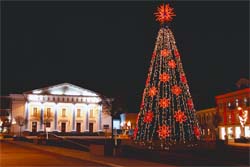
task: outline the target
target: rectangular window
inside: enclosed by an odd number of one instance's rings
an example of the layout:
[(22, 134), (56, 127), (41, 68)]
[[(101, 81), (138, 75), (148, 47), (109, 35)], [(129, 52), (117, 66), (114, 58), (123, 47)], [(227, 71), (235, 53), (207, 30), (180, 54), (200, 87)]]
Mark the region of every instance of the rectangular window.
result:
[(46, 115), (47, 117), (51, 117), (51, 108), (47, 108)]
[(81, 109), (77, 109), (77, 117), (81, 117)]
[(64, 107), (62, 110), (62, 117), (66, 117), (66, 109)]
[(93, 118), (93, 109), (91, 109), (90, 112), (90, 118)]
[(36, 112), (38, 112), (36, 107), (34, 107), (33, 110), (32, 116), (35, 117), (37, 117), (38, 113)]

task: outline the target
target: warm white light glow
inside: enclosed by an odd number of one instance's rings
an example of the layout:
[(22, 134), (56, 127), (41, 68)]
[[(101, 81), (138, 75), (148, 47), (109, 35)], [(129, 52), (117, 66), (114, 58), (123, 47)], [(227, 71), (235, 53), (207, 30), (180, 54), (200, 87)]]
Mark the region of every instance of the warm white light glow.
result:
[(240, 138), (241, 131), (240, 127), (236, 127), (235, 130), (235, 138)]
[(38, 95), (28, 95), (28, 100), (31, 101), (39, 101), (39, 99)]
[(239, 114), (239, 119), (242, 127), (244, 127), (245, 123), (246, 123), (248, 114), (248, 110), (243, 110), (245, 111), (240, 111), (243, 113)]
[(250, 126), (245, 126), (245, 137), (250, 137)]
[(37, 94), (39, 94), (43, 91), (41, 90), (33, 90), (32, 93)]
[(128, 121), (127, 124), (128, 127), (131, 127), (131, 121)]
[(63, 91), (61, 90), (52, 90), (50, 93), (54, 95), (63, 95)]
[(250, 127), (249, 126), (245, 126), (245, 137), (250, 137)]
[(242, 108), (241, 107), (237, 107), (238, 110), (242, 110)]
[(16, 124), (15, 118), (12, 119), (12, 124)]
[(221, 132), (220, 130), (221, 138), (223, 140), (225, 140), (226, 130), (225, 132), (225, 127), (222, 127), (220, 128)]

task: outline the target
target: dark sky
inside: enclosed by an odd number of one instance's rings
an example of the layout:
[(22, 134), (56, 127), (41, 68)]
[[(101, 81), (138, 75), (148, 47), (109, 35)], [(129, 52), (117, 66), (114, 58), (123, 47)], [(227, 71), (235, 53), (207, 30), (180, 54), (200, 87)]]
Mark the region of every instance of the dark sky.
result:
[[(153, 13), (160, 3), (152, 2), (46, 2), (2, 2), (1, 7), (1, 94), (6, 95), (10, 93), (20, 93), (34, 89), (67, 82), (89, 89), (110, 97), (121, 97), (128, 106), (129, 112), (138, 112), (142, 94), (156, 37), (160, 26), (155, 20)], [(190, 88), (197, 109), (202, 109), (214, 106), (214, 96), (236, 89), (235, 83), (241, 78), (249, 78), (249, 2), (189, 2), (172, 2), (176, 15), (170, 27), (174, 33)]]

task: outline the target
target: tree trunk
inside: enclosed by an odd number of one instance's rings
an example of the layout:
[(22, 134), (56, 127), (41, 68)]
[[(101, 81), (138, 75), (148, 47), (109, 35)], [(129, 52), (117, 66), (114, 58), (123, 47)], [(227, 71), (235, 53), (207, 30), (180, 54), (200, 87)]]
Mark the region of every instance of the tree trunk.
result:
[(20, 127), (19, 131), (19, 135), (21, 138), (21, 126), (18, 127)]

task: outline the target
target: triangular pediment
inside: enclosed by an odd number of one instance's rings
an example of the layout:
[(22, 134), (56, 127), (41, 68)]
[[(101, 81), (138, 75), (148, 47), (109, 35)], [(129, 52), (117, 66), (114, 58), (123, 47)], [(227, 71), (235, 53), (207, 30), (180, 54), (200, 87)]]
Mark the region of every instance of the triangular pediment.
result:
[(26, 94), (42, 94), (53, 95), (76, 96), (94, 96), (92, 97), (100, 96), (99, 94), (94, 92), (87, 89), (85, 89), (75, 85), (67, 83), (65, 83), (61, 84), (47, 87), (45, 88), (37, 89), (27, 92), (23, 93)]

